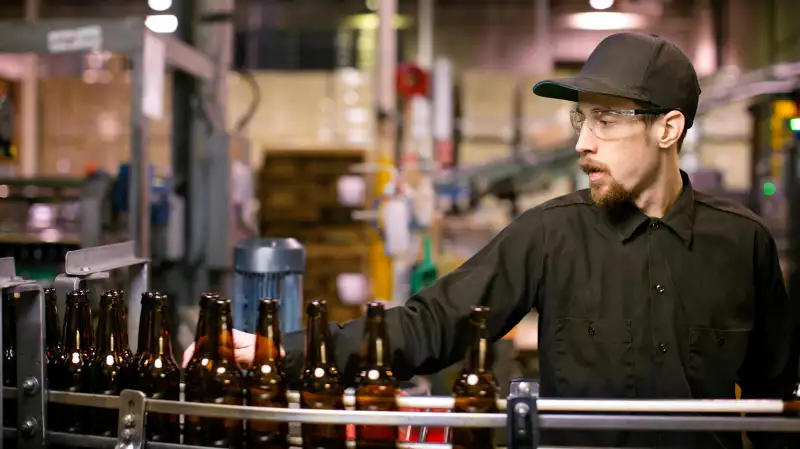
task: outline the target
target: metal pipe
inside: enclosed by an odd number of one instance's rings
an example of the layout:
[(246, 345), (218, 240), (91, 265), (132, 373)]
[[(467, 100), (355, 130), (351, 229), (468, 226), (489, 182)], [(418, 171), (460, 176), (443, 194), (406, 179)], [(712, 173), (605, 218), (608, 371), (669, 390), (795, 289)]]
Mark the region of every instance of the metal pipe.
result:
[[(39, 144), (38, 122), (39, 96), (39, 55), (35, 54), (24, 55), (24, 75), (21, 82), (20, 120), (20, 137), (17, 143), (19, 147), (19, 157), (20, 175), (27, 177), (35, 176), (39, 169), (38, 165), (40, 149)], [(38, 20), (40, 15), (40, 0), (25, 0), (25, 20), (31, 22)]]
[[(800, 408), (798, 401), (788, 401), (761, 399), (735, 400), (719, 399), (698, 399), (676, 400), (667, 399), (641, 400), (589, 399), (537, 399), (537, 406), (540, 412), (605, 413), (682, 413), (771, 414), (794, 413)], [(104, 395), (50, 391), (49, 402), (103, 408), (118, 408), (118, 397)], [(399, 408), (416, 409), (436, 409), (449, 410), (453, 408), (454, 398), (433, 396), (425, 397), (398, 396), (397, 403)], [(204, 407), (208, 404), (188, 403), (148, 399), (148, 411), (171, 413), (187, 413), (182, 411), (168, 410), (171, 405), (182, 407)], [(16, 388), (4, 386), (3, 393), (6, 398), (16, 398)], [(344, 406), (355, 406), (353, 395), (344, 395)], [(300, 394), (291, 390), (287, 396), (290, 402), (297, 402)], [(500, 399), (497, 404), (499, 410), (506, 410), (506, 400)], [(270, 412), (283, 409), (266, 409)], [(151, 403), (158, 404), (151, 408)], [(215, 414), (209, 417), (219, 417)]]

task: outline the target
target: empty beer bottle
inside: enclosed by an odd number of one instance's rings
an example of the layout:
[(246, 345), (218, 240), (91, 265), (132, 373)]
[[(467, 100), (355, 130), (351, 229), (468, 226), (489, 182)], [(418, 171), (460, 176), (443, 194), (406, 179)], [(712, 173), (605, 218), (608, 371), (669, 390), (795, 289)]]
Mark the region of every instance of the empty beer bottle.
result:
[[(355, 396), (357, 410), (380, 411), (397, 411), (397, 382), (391, 367), (390, 349), (388, 331), (385, 320), (385, 308), (383, 303), (373, 302), (368, 305), (362, 348), (360, 373), (357, 379), (357, 384)], [(356, 448), (385, 449), (395, 448), (398, 437), (398, 430), (396, 426), (368, 426), (358, 425), (356, 429)]]
[[(153, 293), (153, 306), (149, 309), (151, 326), (151, 334), (148, 340), (149, 346), (140, 358), (138, 371), (139, 377), (138, 384), (141, 390), (148, 398), (177, 401), (180, 399), (180, 369), (175, 360), (172, 351), (169, 319), (167, 309), (167, 296), (162, 293)], [(176, 443), (180, 443), (180, 430), (179, 415), (148, 412), (146, 419), (146, 436), (149, 441)]]
[[(327, 306), (325, 301), (316, 300), (307, 304), (306, 358), (301, 377), (301, 408), (316, 409), (344, 410), (343, 399), (344, 389), (339, 372), (335, 364), (333, 347), (328, 326)], [(302, 440), (304, 449), (337, 449), (346, 447), (346, 427), (343, 425), (303, 423), (302, 428)]]
[(152, 326), (152, 322), (153, 316), (151, 312), (156, 300), (154, 296), (153, 292), (144, 292), (141, 296), (141, 304), (137, 343), (137, 351), (122, 374), (121, 383), (121, 390), (128, 389), (139, 390), (138, 380), (139, 374), (138, 368), (143, 354), (149, 347), (149, 342)]
[[(43, 289), (45, 304), (45, 351), (47, 359), (46, 373), (48, 389), (57, 390), (61, 390), (61, 384), (64, 380), (64, 375), (63, 371), (65, 362), (65, 358), (59, 328), (59, 322), (56, 291), (52, 287)], [(48, 404), (48, 414), (49, 426), (54, 430), (61, 430), (61, 423), (67, 415), (66, 414), (63, 405), (50, 402)]]
[[(12, 387), (17, 388), (17, 363), (16, 342), (17, 338), (16, 325), (16, 299), (14, 293), (2, 294), (2, 307), (3, 321), (2, 325), (3, 349), (3, 380), (3, 386)], [(15, 399), (7, 398), (3, 398), (3, 425), (10, 427), (17, 427), (17, 407)]]
[(91, 361), (96, 355), (96, 341), (93, 323), (92, 312), (90, 301), (91, 290), (84, 289), (79, 301), (80, 319), (80, 325), (86, 332), (87, 338), (81, 341), (82, 349), (87, 353), (87, 362)]
[[(256, 341), (254, 358), (247, 374), (247, 404), (251, 406), (288, 408), (286, 381), (281, 356), (281, 337), (278, 318), (278, 300), (265, 298), (259, 300), (258, 324), (256, 334)], [(288, 432), (288, 423), (273, 421), (258, 421), (248, 420), (247, 425), (247, 449), (280, 449), (289, 447), (287, 440)]]
[(124, 299), (124, 292), (120, 290), (109, 290), (107, 293), (113, 296), (113, 309), (115, 317), (121, 324), (123, 350), (125, 357), (129, 362), (133, 362), (133, 354), (129, 344), (128, 333), (128, 328), (126, 306)]
[[(118, 396), (120, 392), (120, 373), (128, 367), (130, 361), (125, 358), (121, 326), (123, 325), (115, 313), (114, 306), (115, 295), (112, 291), (101, 294), (97, 330), (96, 355), (88, 364), (88, 393)], [(118, 410), (92, 409), (91, 432), (96, 435), (116, 437), (118, 424)]]
[[(67, 294), (66, 308), (62, 339), (64, 347), (65, 362), (63, 373), (63, 383), (59, 382), (59, 386), (63, 391), (84, 393), (88, 391), (86, 387), (89, 356), (88, 350), (89, 346), (86, 342), (90, 339), (89, 330), (84, 324), (84, 318), (80, 303), (86, 300), (87, 295), (85, 290), (76, 290)], [(87, 421), (86, 408), (77, 406), (65, 406), (66, 416), (62, 430), (71, 433), (85, 433), (85, 428)]]
[[(233, 341), (230, 299), (208, 299), (206, 314), (204, 315), (206, 337), (202, 337), (196, 341), (195, 353), (187, 366), (185, 378), (185, 397), (187, 402), (193, 402), (235, 405), (243, 405), (243, 393), (244, 383), (242, 374), (235, 360), (233, 351), (234, 347)], [(243, 424), (241, 420), (208, 418), (187, 415), (185, 419), (184, 436), (184, 444), (201, 445), (222, 448), (239, 448), (243, 441)]]
[[(496, 381), (492, 371), (493, 359), (492, 341), (489, 334), (488, 325), (489, 308), (477, 306), (472, 309), (469, 319), (469, 325), (468, 346), (462, 371), (456, 380), (452, 390), (455, 402), (453, 411), (457, 413), (494, 413), (498, 411), (496, 403), (497, 389)], [(481, 449), (493, 447), (493, 431), (489, 428), (451, 428), (451, 444), (454, 449)]]
[[(207, 336), (206, 329), (206, 316), (209, 302), (221, 298), (217, 293), (204, 293), (200, 295), (199, 306), (199, 312), (195, 335), (195, 342), (194, 351), (191, 358), (195, 358), (199, 355), (198, 351), (200, 348), (199, 342), (201, 341), (205, 342)], [(207, 348), (207, 345), (203, 346)]]

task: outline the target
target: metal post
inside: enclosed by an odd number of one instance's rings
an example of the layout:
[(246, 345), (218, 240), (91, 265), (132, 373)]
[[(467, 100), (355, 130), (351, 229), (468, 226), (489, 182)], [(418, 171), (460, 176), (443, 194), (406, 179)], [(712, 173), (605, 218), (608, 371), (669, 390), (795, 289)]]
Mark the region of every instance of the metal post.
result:
[(129, 197), (129, 238), (135, 242), (136, 255), (140, 257), (148, 257), (150, 252), (150, 233), (149, 225), (150, 221), (149, 194), (148, 157), (147, 139), (148, 121), (143, 112), (144, 74), (144, 51), (139, 51), (131, 56), (132, 63), (131, 98), (131, 135)]
[[(420, 67), (430, 73), (433, 67), (434, 59), (434, 0), (418, 0), (418, 45), (417, 61)], [(420, 114), (420, 133), (417, 137), (419, 158), (423, 176), (430, 178), (433, 158), (432, 109), (430, 95), (420, 99), (418, 108), (412, 109), (413, 113)]]
[(46, 448), (46, 433), (47, 423), (46, 418), (47, 388), (45, 371), (46, 363), (44, 348), (44, 309), (43, 292), (41, 286), (31, 283), (15, 287), (14, 294), (18, 299), (17, 307), (17, 377), (18, 443), (20, 448), (41, 449)]
[(535, 57), (533, 58), (536, 65), (536, 71), (541, 74), (550, 74), (554, 68), (554, 64), (551, 40), (551, 19), (550, 0), (535, 0), (535, 39), (537, 51)]
[(527, 379), (513, 379), (510, 385), (510, 393), (507, 404), (507, 415), (508, 437), (507, 448), (512, 449), (536, 449), (539, 444), (539, 429), (537, 401), (539, 394), (539, 386), (535, 381)]
[[(396, 124), (395, 117), (397, 102), (396, 95), (395, 76), (397, 65), (397, 35), (394, 22), (397, 10), (397, 0), (380, 0), (378, 12), (379, 17), (378, 38), (378, 102), (380, 112), (388, 115), (393, 129)], [(394, 140), (393, 135), (388, 147), (383, 148), (387, 151), (386, 155), (391, 155)]]
[(145, 444), (145, 414), (146, 398), (145, 394), (140, 391), (130, 390), (124, 390), (120, 393), (119, 410), (118, 433), (118, 440), (116, 448), (125, 449), (142, 449)]
[[(38, 102), (39, 90), (38, 75), (39, 57), (36, 53), (25, 56), (25, 67), (24, 76), (21, 83), (21, 93), (20, 110), (21, 116), (19, 145), (20, 149), (20, 171), (22, 176), (32, 176), (36, 175), (38, 168), (39, 151), (38, 134)], [(40, 10), (40, 0), (25, 0), (25, 19), (32, 22), (38, 19)]]

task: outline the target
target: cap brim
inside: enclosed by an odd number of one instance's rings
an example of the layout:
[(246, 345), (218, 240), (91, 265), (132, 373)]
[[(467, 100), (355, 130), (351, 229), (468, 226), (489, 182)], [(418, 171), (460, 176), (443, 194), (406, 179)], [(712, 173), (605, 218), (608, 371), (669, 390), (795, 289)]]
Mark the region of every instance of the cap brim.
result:
[(592, 93), (644, 101), (649, 101), (644, 96), (627, 89), (614, 86), (600, 80), (582, 77), (574, 77), (540, 81), (535, 84), (532, 89), (534, 94), (542, 97), (577, 102), (579, 93)]

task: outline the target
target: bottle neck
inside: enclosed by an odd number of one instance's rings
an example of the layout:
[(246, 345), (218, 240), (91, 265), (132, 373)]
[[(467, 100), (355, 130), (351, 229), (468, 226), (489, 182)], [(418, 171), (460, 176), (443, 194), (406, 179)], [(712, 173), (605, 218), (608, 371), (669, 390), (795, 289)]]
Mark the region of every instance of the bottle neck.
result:
[(233, 335), (232, 331), (233, 327), (230, 308), (220, 303), (215, 303), (207, 312), (206, 316), (207, 346), (207, 352), (206, 356), (217, 361), (231, 364), (235, 364), (234, 351)]
[(323, 367), (328, 366), (334, 363), (330, 356), (333, 352), (331, 347), (330, 334), (327, 323), (327, 314), (314, 315), (309, 317), (306, 340), (307, 344), (306, 351), (306, 366)]
[(277, 314), (272, 311), (265, 313), (260, 313), (258, 326), (256, 334), (256, 340), (255, 353), (252, 365), (257, 366), (269, 364), (272, 365), (280, 363), (281, 360), (280, 349), (282, 342)]
[(151, 301), (146, 299), (141, 302), (141, 306), (140, 319), (137, 340), (137, 353), (140, 354), (150, 349), (150, 339), (153, 323), (153, 315), (152, 317), (153, 306)]
[(365, 327), (364, 339), (362, 343), (362, 363), (365, 368), (387, 368), (391, 367), (391, 358), (389, 344), (388, 332), (385, 321), (383, 317), (371, 317), (366, 320)]
[(95, 345), (95, 337), (92, 322), (92, 318), (91, 309), (88, 300), (84, 298), (78, 303), (79, 315), (79, 323), (82, 333), (86, 336), (81, 341), (81, 350), (88, 350)]
[(464, 371), (472, 373), (482, 373), (489, 372), (493, 365), (493, 354), (492, 343), (489, 337), (488, 325), (484, 322), (480, 323), (470, 322), (471, 330), (471, 335), (465, 359), (464, 367)]
[(112, 309), (114, 320), (120, 323), (120, 329), (122, 341), (122, 345), (127, 348), (129, 344), (127, 326), (127, 322), (124, 307), (124, 303), (120, 302), (115, 302)]
[(152, 318), (152, 331), (150, 339), (150, 354), (159, 358), (163, 358), (174, 359), (171, 343), (171, 336), (169, 328), (169, 322), (166, 306), (154, 307), (151, 312)]
[(98, 325), (97, 346), (98, 352), (103, 353), (114, 352), (120, 354), (122, 353), (122, 339), (120, 329), (120, 325), (114, 317), (113, 307), (111, 303), (101, 303), (98, 319)]
[(64, 348), (67, 353), (72, 353), (80, 351), (85, 344), (84, 341), (89, 338), (81, 324), (81, 311), (78, 303), (68, 301), (66, 307), (65, 319), (63, 333), (63, 342)]
[(46, 303), (45, 318), (45, 344), (47, 348), (52, 350), (59, 346), (60, 346), (58, 314), (56, 301), (52, 300), (48, 300)]

